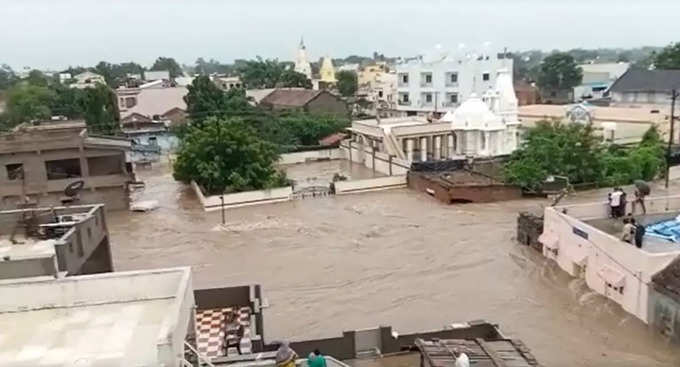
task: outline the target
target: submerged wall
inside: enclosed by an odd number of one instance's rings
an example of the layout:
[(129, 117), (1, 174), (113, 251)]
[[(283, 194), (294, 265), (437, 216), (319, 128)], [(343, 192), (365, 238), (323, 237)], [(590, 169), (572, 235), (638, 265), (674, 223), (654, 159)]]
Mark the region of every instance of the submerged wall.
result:
[[(268, 204), (290, 200), (293, 192), (291, 185), (286, 187), (276, 188), (265, 190), (251, 191), (229, 194), (224, 194), (224, 208), (230, 208), (254, 205)], [(199, 186), (192, 180), (191, 185), (205, 211), (213, 211), (222, 209), (222, 200), (221, 195), (217, 195), (205, 196)]]

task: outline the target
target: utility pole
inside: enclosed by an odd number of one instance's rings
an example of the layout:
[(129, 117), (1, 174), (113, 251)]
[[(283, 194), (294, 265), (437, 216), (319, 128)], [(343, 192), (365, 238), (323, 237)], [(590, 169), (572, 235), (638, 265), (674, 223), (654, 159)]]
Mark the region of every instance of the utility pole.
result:
[(670, 127), (669, 136), (666, 155), (666, 160), (667, 166), (666, 168), (665, 187), (667, 191), (669, 186), (670, 162), (671, 156), (671, 151), (674, 135), (675, 108), (675, 103), (678, 96), (678, 93), (676, 89), (671, 90), (671, 104), (670, 123)]
[(225, 214), (224, 199), (224, 195), (223, 193), (220, 197), (221, 201), (221, 211), (222, 223), (223, 227), (226, 223), (225, 222)]

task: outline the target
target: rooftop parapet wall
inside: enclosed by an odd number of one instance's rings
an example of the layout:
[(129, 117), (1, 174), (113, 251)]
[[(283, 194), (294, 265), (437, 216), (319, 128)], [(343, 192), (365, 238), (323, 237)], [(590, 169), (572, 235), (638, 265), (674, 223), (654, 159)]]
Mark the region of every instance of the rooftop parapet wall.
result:
[[(555, 209), (561, 212), (565, 211), (568, 216), (582, 220), (587, 220), (608, 218), (610, 214), (608, 203), (605, 201), (599, 201), (588, 203), (556, 206)], [(671, 212), (680, 211), (680, 195), (673, 196), (646, 198), (645, 203), (646, 209), (648, 214), (664, 213)], [(626, 208), (625, 213), (632, 213), (632, 195), (628, 195), (629, 200), (626, 204)]]

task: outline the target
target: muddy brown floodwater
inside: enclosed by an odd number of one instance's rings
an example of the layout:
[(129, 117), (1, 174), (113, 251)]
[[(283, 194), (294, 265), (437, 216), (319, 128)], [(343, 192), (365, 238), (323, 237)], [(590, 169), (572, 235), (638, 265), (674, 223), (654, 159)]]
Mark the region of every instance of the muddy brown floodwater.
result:
[(450, 322), (483, 319), (499, 323), (506, 334), (522, 339), (545, 366), (680, 366), (680, 348), (668, 343), (618, 306), (588, 290), (582, 281), (573, 279), (530, 249), (514, 242), (517, 211), (535, 208), (544, 201), (527, 200), (490, 204), (444, 205), (425, 195), (404, 189), (364, 194), (303, 200), (271, 205), (228, 210), (226, 229), (219, 227), (220, 212), (203, 213), (190, 189), (173, 181), (166, 167), (140, 172), (148, 186), (139, 198), (159, 200), (161, 208), (146, 214), (122, 212), (108, 213), (116, 270), (125, 270), (188, 265), (193, 268), (195, 288), (258, 283), (262, 284), (270, 304), (265, 316), (266, 335), (269, 340), (276, 338), (298, 339), (340, 335), (341, 331), (390, 324), (400, 333), (438, 328)]

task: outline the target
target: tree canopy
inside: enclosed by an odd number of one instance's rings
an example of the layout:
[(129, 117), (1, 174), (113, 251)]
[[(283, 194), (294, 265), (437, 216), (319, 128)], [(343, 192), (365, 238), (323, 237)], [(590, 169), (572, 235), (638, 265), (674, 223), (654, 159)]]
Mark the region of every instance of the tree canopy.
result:
[(83, 116), (91, 132), (105, 134), (113, 134), (119, 130), (119, 120), (118, 111), (116, 107), (116, 94), (107, 86), (102, 84), (98, 84), (94, 87), (83, 89), (82, 102)]
[(237, 68), (242, 82), (248, 89), (257, 89), (281, 87), (301, 87), (311, 89), (312, 83), (307, 79), (305, 75), (293, 71), (290, 65), (278, 61), (278, 59), (263, 59), (258, 56), (256, 60), (250, 60), (245, 62)]
[(582, 70), (577, 65), (572, 56), (566, 53), (558, 53), (552, 54), (544, 59), (540, 67), (537, 78), (538, 86), (544, 89), (557, 90), (569, 90), (581, 83), (582, 79)]
[(653, 180), (665, 166), (662, 143), (655, 128), (651, 128), (645, 135), (641, 143), (633, 148), (625, 148), (614, 145), (606, 146), (601, 143), (601, 138), (594, 135), (591, 125), (570, 124), (543, 121), (527, 131), (523, 145), (512, 154), (505, 168), (505, 177), (508, 182), (533, 190), (538, 190), (548, 175), (558, 175), (568, 177), (572, 184), (585, 183), (612, 186), (632, 183), (634, 179)]
[(171, 78), (175, 78), (184, 74), (180, 66), (175, 60), (174, 58), (168, 57), (160, 57), (156, 59), (150, 70), (155, 71), (160, 71), (167, 70)]
[(336, 85), (338, 90), (342, 96), (349, 97), (354, 95), (358, 89), (358, 78), (356, 73), (352, 71), (343, 70), (336, 73), (337, 84)]
[(112, 88), (116, 88), (124, 83), (127, 79), (127, 74), (137, 74), (141, 75), (144, 71), (144, 67), (134, 62), (128, 62), (117, 64), (112, 64), (101, 60), (94, 68), (94, 72), (103, 76), (107, 84)]
[(25, 83), (20, 83), (11, 88), (7, 93), (6, 111), (9, 127), (16, 125), (23, 122), (29, 122), (35, 120), (47, 119), (51, 117), (50, 103), (55, 97), (54, 92), (46, 87), (37, 86)]
[(278, 153), (274, 145), (259, 138), (251, 127), (238, 118), (230, 118), (222, 119), (214, 117), (205, 120), (203, 125), (199, 127), (190, 127), (181, 140), (178, 151), (177, 158), (174, 164), (174, 179), (185, 182), (195, 181), (210, 194), (214, 194), (271, 188), (285, 185), (287, 181), (284, 173), (277, 171), (275, 164), (279, 157)]
[(664, 48), (662, 51), (655, 55), (653, 62), (655, 68), (660, 69), (680, 69), (680, 42), (672, 44)]
[(200, 124), (206, 119), (212, 116), (232, 116), (240, 114), (246, 114), (253, 108), (249, 104), (244, 90), (239, 88), (229, 90), (225, 92), (212, 82), (208, 76), (198, 76), (193, 80), (192, 84), (188, 86), (188, 92), (184, 99), (187, 105), (187, 112), (193, 123)]
[(17, 78), (14, 72), (10, 66), (3, 63), (0, 67), (0, 90), (5, 90), (12, 86), (16, 82)]

